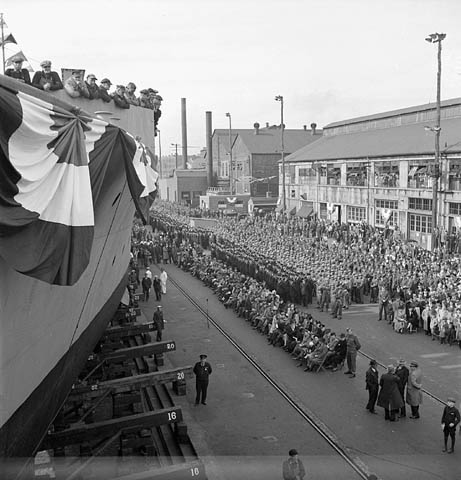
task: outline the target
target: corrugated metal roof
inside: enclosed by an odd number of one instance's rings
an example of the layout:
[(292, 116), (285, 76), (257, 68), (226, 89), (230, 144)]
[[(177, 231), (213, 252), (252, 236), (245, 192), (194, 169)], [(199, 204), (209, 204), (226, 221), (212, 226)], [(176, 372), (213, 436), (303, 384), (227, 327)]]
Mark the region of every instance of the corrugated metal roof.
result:
[[(371, 157), (384, 157), (418, 155), (429, 155), (434, 153), (435, 143), (434, 133), (425, 129), (425, 123), (417, 123), (408, 125), (329, 136), (323, 136), (319, 140), (304, 147), (286, 157), (286, 161), (291, 162), (354, 159)], [(443, 153), (461, 152), (461, 117), (441, 120), (440, 148)]]
[[(260, 154), (281, 153), (281, 132), (279, 128), (273, 129), (268, 129), (260, 129), (258, 134), (254, 134), (254, 130), (245, 131), (238, 134), (251, 154)], [(284, 151), (288, 154), (294, 152), (302, 147), (311, 143), (322, 137), (322, 131), (317, 129), (314, 136), (310, 130), (304, 130), (284, 129)]]
[[(410, 107), (364, 116), (334, 122), (327, 125), (323, 128), (326, 129), (351, 124), (359, 123), (374, 120), (387, 118), (397, 116), (436, 109), (436, 103), (430, 103), (426, 104)], [(461, 97), (459, 98), (449, 99), (441, 102), (441, 108), (457, 105), (461, 105)]]

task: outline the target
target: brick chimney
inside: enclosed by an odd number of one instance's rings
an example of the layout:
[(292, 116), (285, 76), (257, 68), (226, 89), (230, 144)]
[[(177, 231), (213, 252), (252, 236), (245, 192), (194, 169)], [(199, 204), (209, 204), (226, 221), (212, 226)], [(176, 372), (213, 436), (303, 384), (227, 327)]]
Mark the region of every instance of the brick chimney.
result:
[(255, 122), (253, 126), (254, 126), (254, 134), (256, 135), (260, 134), (259, 133), (260, 124), (257, 122)]
[(314, 135), (316, 134), (316, 130), (317, 124), (315, 123), (311, 123), (310, 128), (311, 126), (311, 134)]

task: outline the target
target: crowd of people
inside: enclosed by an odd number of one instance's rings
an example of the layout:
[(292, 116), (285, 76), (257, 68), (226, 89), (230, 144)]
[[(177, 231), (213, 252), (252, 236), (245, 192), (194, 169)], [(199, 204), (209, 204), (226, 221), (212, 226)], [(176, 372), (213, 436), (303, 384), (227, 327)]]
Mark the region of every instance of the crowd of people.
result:
[[(350, 328), (338, 334), (315, 317), (314, 311), (300, 307), (316, 302), (319, 309), (328, 311), (331, 306), (333, 315), (340, 315), (341, 308), (347, 308), (352, 302), (363, 303), (365, 296), (378, 303), (380, 317), (395, 324), (394, 311), (397, 318), (405, 317), (403, 329), (421, 328), (435, 337), (437, 322), (428, 321), (424, 312), (437, 318), (439, 311), (433, 313), (416, 302), (432, 303), (425, 293), (450, 296), (453, 292), (447, 289), (445, 268), (456, 263), (439, 254), (432, 257), (440, 266), (432, 269), (426, 277), (420, 277), (418, 269), (428, 265), (420, 249), (414, 245), (408, 246), (390, 232), (378, 232), (364, 225), (354, 228), (328, 224), (309, 225), (284, 217), (269, 217), (264, 219), (222, 220), (209, 230), (191, 225), (188, 208), (159, 201), (151, 218), (151, 228), (136, 223), (133, 229), (132, 244), (133, 260), (147, 266), (151, 263), (172, 263), (195, 276), (212, 289), (226, 308), (231, 308), (254, 329), (266, 337), (269, 345), (281, 348), (290, 354), (297, 366), (311, 372), (327, 369), (336, 371), (346, 366), (344, 373), (355, 379), (357, 353), (361, 347), (359, 339)], [(375, 405), (384, 408), (384, 419), (392, 422), (406, 416), (406, 404), (411, 408), (411, 420), (420, 418), (419, 408), (422, 401), (422, 372), (417, 362), (412, 361), (408, 369), (402, 357), (396, 365), (389, 365), (386, 372), (379, 377), (376, 360), (372, 360), (365, 377), (369, 398), (365, 409), (376, 414)], [(372, 275), (365, 290), (364, 283), (343, 283), (339, 294), (323, 286), (322, 279), (334, 280), (338, 274), (321, 265), (313, 269), (318, 256), (326, 261), (324, 251), (334, 255), (335, 270), (340, 270), (339, 277), (348, 280), (355, 276), (357, 263), (362, 270), (362, 280), (373, 272), (365, 267), (371, 260), (382, 278)], [(453, 396), (448, 398), (442, 417), (442, 427), (444, 435), (444, 452), (453, 454), (455, 442), (453, 433), (460, 420)], [(293, 282), (281, 286), (280, 280), (291, 275), (299, 281), (298, 304), (291, 301)], [(409, 267), (403, 273), (394, 260), (394, 268), (387, 265), (393, 255)], [(276, 252), (280, 259), (271, 262), (262, 252)], [(460, 301), (453, 297), (441, 299), (441, 311), (447, 303)], [(429, 288), (420, 288), (421, 278), (429, 282)], [(297, 251), (296, 245), (302, 245), (306, 251), (304, 256)], [(454, 339), (461, 343), (457, 324)], [(402, 280), (413, 281), (408, 287), (401, 285)], [(255, 241), (259, 248), (252, 249), (251, 241)], [(379, 253), (374, 256), (373, 241)], [(433, 278), (438, 280), (434, 287), (430, 282)], [(292, 257), (300, 261), (296, 264), (291, 263)], [(289, 249), (284, 251), (284, 237)], [(352, 256), (348, 262), (342, 255)], [(380, 261), (379, 256), (389, 260)], [(447, 443), (451, 438), (451, 449)]]
[(157, 202), (152, 218), (152, 226), (162, 234), (161, 242), (151, 240), (151, 245), (146, 242), (141, 249), (154, 260), (161, 258), (177, 263), (178, 249), (184, 238), (190, 239), (200, 248), (209, 249), (215, 257), (265, 285), (270, 291), (274, 290), (284, 302), (306, 306), (313, 304), (339, 318), (352, 303), (378, 303), (378, 320), (387, 321), (397, 333), (423, 332), (443, 344), (461, 346), (461, 259), (442, 250), (430, 253), (411, 242), (405, 242), (398, 231), (388, 230), (381, 231), (366, 224), (339, 224), (316, 219), (307, 220), (274, 214), (265, 217), (227, 218), (220, 219), (209, 230), (190, 226), (189, 208), (166, 202)]
[(107, 78), (103, 78), (98, 86), (96, 75), (91, 73), (86, 76), (86, 81), (82, 78), (84, 70), (76, 69), (71, 71), (71, 75), (63, 82), (57, 72), (52, 70), (52, 62), (44, 59), (40, 64), (42, 71), (36, 71), (31, 81), (29, 70), (23, 67), (24, 58), (20, 55), (16, 55), (12, 60), (12, 67), (5, 70), (5, 75), (44, 91), (55, 91), (64, 89), (71, 98), (83, 97), (90, 100), (100, 99), (107, 103), (112, 102), (119, 108), (127, 109), (131, 106), (137, 106), (153, 110), (155, 128), (162, 113), (160, 108), (163, 100), (156, 89), (151, 88), (141, 89), (137, 97), (135, 93), (138, 87), (131, 81), (126, 86), (121, 84), (116, 85), (114, 91), (110, 92), (112, 82)]

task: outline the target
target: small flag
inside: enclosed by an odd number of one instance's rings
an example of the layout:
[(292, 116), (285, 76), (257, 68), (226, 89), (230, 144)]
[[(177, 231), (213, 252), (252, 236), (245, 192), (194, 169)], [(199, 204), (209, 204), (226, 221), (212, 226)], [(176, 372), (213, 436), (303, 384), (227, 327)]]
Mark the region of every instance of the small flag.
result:
[(27, 59), (22, 50), (12, 55), (5, 60), (5, 66), (7, 67), (11, 65), (12, 65), (12, 59), (19, 56), (20, 57), (24, 60), (22, 61), (27, 61)]
[(17, 42), (12, 34), (10, 34), (5, 38), (4, 38), (3, 42), (4, 43), (0, 42), (0, 47), (2, 44), (4, 45), (8, 43), (12, 43), (17, 44)]

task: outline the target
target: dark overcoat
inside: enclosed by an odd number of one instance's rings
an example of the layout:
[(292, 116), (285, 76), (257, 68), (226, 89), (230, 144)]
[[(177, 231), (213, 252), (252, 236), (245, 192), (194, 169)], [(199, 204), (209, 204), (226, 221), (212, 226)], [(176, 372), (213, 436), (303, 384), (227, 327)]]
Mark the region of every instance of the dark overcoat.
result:
[(401, 408), (404, 404), (402, 397), (399, 391), (399, 379), (396, 374), (390, 373), (386, 373), (381, 376), (380, 383), (380, 391), (378, 396), (377, 405), (383, 408), (392, 410), (396, 410)]

